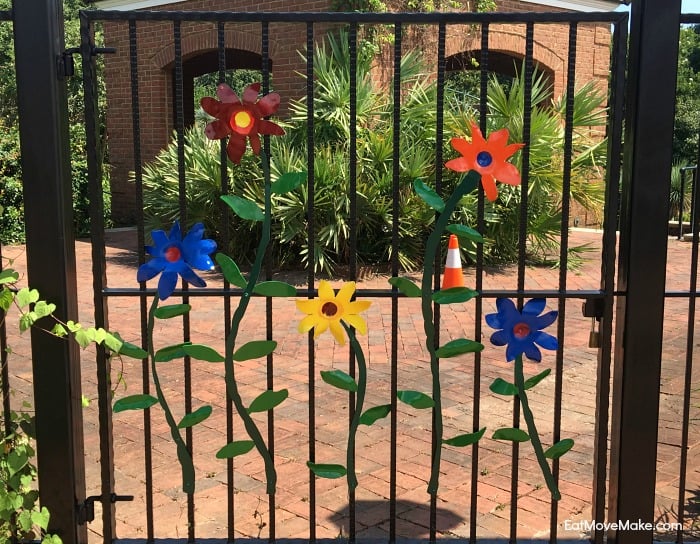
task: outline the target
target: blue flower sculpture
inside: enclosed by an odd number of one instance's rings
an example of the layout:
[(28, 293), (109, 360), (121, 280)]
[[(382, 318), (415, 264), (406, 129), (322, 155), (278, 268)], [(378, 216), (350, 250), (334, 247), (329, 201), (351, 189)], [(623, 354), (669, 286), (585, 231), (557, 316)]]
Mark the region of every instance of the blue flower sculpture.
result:
[(553, 311), (540, 315), (545, 308), (546, 300), (538, 298), (529, 300), (524, 306), (522, 312), (518, 311), (515, 305), (510, 299), (498, 298), (496, 304), (498, 313), (485, 315), (485, 321), (491, 327), (498, 330), (492, 334), (490, 341), (495, 345), (500, 346), (507, 345), (506, 358), (508, 362), (515, 360), (519, 355), (523, 354), (528, 358), (537, 362), (541, 362), (541, 353), (537, 345), (547, 350), (556, 350), (558, 346), (557, 339), (553, 336), (541, 330), (551, 324), (557, 319), (558, 311)]
[(158, 285), (158, 293), (160, 300), (166, 300), (173, 292), (177, 284), (178, 274), (190, 284), (197, 287), (206, 287), (205, 281), (196, 274), (192, 269), (205, 270), (214, 270), (214, 264), (209, 255), (216, 250), (216, 242), (210, 239), (203, 239), (204, 227), (202, 223), (196, 223), (183, 239), (179, 222), (176, 220), (168, 236), (163, 230), (154, 230), (151, 234), (155, 246), (146, 246), (146, 251), (152, 258), (138, 268), (137, 277), (138, 282), (147, 281), (162, 272)]

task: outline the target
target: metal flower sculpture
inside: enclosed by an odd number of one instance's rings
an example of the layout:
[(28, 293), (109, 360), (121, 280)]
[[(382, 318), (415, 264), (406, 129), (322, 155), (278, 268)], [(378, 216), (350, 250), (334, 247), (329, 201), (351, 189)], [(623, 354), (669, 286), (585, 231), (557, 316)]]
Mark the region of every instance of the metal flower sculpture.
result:
[(151, 235), (155, 246), (146, 246), (146, 251), (152, 258), (147, 262), (139, 267), (137, 274), (137, 281), (141, 282), (150, 280), (158, 274), (162, 273), (158, 285), (158, 294), (161, 301), (167, 299), (173, 292), (176, 286), (178, 275), (190, 284), (197, 287), (205, 287), (207, 283), (194, 272), (193, 268), (200, 270), (214, 270), (214, 264), (210, 256), (216, 249), (216, 242), (210, 239), (203, 239), (204, 227), (202, 223), (196, 223), (183, 239), (179, 222), (176, 220), (168, 235), (162, 230), (152, 231)]
[(216, 118), (205, 127), (205, 133), (208, 138), (214, 140), (229, 137), (227, 148), (227, 155), (233, 163), (239, 164), (246, 148), (246, 143), (249, 139), (253, 154), (259, 155), (261, 147), (260, 135), (283, 135), (284, 131), (279, 125), (263, 118), (273, 114), (279, 109), (280, 97), (278, 93), (270, 93), (259, 99), (260, 83), (253, 83), (244, 90), (241, 100), (227, 84), (222, 83), (217, 86), (217, 95), (220, 101), (212, 97), (205, 97), (201, 99), (200, 103), (205, 112)]
[(486, 141), (478, 126), (472, 122), (471, 127), (472, 143), (462, 138), (451, 138), (451, 144), (462, 156), (449, 161), (444, 165), (449, 169), (459, 172), (477, 171), (481, 176), (481, 182), (487, 198), (491, 201), (495, 201), (498, 195), (495, 180), (512, 185), (520, 185), (520, 176), (517, 167), (505, 161), (524, 146), (519, 143), (507, 145), (509, 131), (505, 128), (491, 133)]
[(542, 355), (538, 346), (548, 350), (556, 350), (558, 346), (557, 338), (541, 330), (556, 321), (559, 312), (553, 311), (542, 314), (547, 300), (540, 298), (528, 300), (520, 312), (511, 300), (501, 297), (496, 301), (497, 313), (485, 315), (486, 323), (497, 331), (492, 334), (490, 341), (497, 346), (506, 346), (506, 361), (514, 361), (514, 385), (499, 378), (494, 381), (490, 388), (495, 393), (508, 396), (517, 396), (522, 407), (522, 413), (527, 425), (528, 432), (515, 428), (502, 428), (495, 431), (493, 438), (520, 442), (530, 440), (547, 485), (553, 498), (558, 501), (561, 496), (547, 460), (559, 458), (573, 447), (574, 441), (570, 439), (562, 439), (545, 451), (542, 446), (528, 399), (527, 392), (552, 372), (548, 369), (526, 380), (523, 368), (523, 355), (539, 363)]

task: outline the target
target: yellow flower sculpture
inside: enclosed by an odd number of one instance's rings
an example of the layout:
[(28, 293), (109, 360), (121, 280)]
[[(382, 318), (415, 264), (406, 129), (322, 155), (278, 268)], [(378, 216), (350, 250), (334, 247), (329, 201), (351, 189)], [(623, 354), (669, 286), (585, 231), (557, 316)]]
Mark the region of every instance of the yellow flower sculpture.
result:
[(353, 327), (362, 334), (366, 334), (367, 328), (365, 320), (357, 314), (368, 309), (371, 304), (371, 301), (350, 301), (355, 291), (355, 282), (348, 282), (344, 284), (336, 295), (329, 282), (325, 280), (320, 280), (318, 290), (318, 298), (314, 299), (296, 301), (297, 308), (308, 315), (301, 320), (298, 329), (302, 334), (314, 329), (314, 339), (329, 328), (339, 345), (345, 345), (345, 335), (341, 322)]

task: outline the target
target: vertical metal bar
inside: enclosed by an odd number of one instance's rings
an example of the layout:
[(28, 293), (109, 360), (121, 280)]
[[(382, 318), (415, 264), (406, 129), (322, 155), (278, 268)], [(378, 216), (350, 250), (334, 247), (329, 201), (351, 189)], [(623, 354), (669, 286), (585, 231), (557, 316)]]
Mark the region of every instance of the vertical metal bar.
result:
[[(102, 169), (101, 160), (98, 155), (99, 141), (96, 64), (91, 53), (92, 45), (92, 29), (88, 20), (81, 16), (81, 43), (87, 155), (90, 205), (89, 209), (92, 256), (93, 296), (95, 327), (108, 328), (108, 310), (103, 288), (107, 286), (104, 228), (104, 206), (102, 190)], [(110, 385), (111, 363), (103, 345), (96, 345), (96, 354), (100, 456), (101, 492), (103, 507), (102, 513), (103, 535), (105, 539), (114, 538), (116, 526), (115, 519), (115, 507), (110, 498), (115, 491), (113, 434)]]
[[(350, 62), (349, 71), (349, 134), (350, 138), (349, 147), (349, 187), (350, 209), (349, 242), (350, 247), (349, 260), (349, 273), (351, 281), (357, 281), (357, 124), (357, 23), (352, 22), (348, 33)], [(349, 541), (354, 544), (356, 537), (356, 491), (352, 488), (349, 492)], [(349, 399), (348, 422), (350, 427), (355, 414), (355, 406), (356, 396), (352, 391), (348, 395)], [(355, 376), (355, 353), (351, 345), (349, 351), (349, 374), (354, 380)], [(355, 452), (350, 452), (354, 459)]]
[[(4, 424), (4, 432), (6, 437), (11, 433), (12, 425), (10, 414), (11, 409), (10, 398), (9, 371), (7, 345), (6, 322), (6, 312), (0, 309), (0, 393), (2, 396), (2, 400)], [(2, 247), (0, 244), (0, 270), (3, 270)]]
[[(64, 47), (63, 9), (60, 0), (32, 2), (14, 0), (13, 5), (17, 95), (25, 212), (28, 282), (46, 299), (57, 305), (56, 316), (64, 321), (78, 317), (75, 251), (72, 221), (72, 203), (67, 94), (66, 83), (58, 69)], [(85, 500), (84, 450), (79, 353), (75, 343), (32, 329), (31, 336), (37, 443), (37, 460), (41, 502), (51, 513), (49, 532), (59, 534), (65, 544), (87, 542), (87, 527), (76, 523), (76, 506)]]
[[(668, 177), (672, 164), (672, 147), (658, 145), (659, 141), (671, 142), (673, 132), (680, 16), (680, 0), (668, 0), (662, 3), (649, 0), (637, 0), (632, 6), (628, 91), (626, 95), (626, 128), (622, 218), (618, 272), (619, 289), (627, 295), (618, 298), (616, 324), (616, 361), (613, 386), (610, 498), (609, 519), (654, 521), (655, 481), (659, 410), (659, 391), (663, 329), (669, 190)], [(652, 542), (652, 531), (613, 531), (609, 532), (608, 541), (615, 544)]]
[[(605, 522), (607, 475), (608, 435), (610, 380), (614, 294), (619, 197), (623, 121), (624, 117), (625, 79), (627, 47), (627, 32), (628, 24), (626, 18), (614, 26), (611, 51), (612, 60), (608, 107), (610, 112), (607, 129), (608, 144), (607, 148), (608, 166), (606, 174), (606, 184), (605, 209), (601, 258), (601, 289), (604, 294), (604, 313), (599, 326), (601, 334), (597, 365), (596, 406), (594, 448), (592, 508), (593, 521)], [(595, 530), (593, 536), (595, 544), (603, 544), (604, 530)]]
[[(577, 25), (574, 21), (569, 26), (566, 102), (564, 132), (564, 153), (560, 239), (559, 274), (558, 288), (560, 292), (566, 292), (567, 285), (570, 206), (574, 119), (574, 111), (577, 41)], [(558, 302), (558, 309), (557, 332), (558, 346), (555, 359), (555, 378), (552, 444), (556, 444), (560, 440), (561, 428), (563, 373), (563, 342), (565, 335), (566, 305), (566, 299), (560, 298)], [(556, 544), (558, 525), (558, 501), (550, 500), (550, 544)], [(559, 481), (559, 460), (555, 458), (552, 462), (552, 474), (555, 482)]]
[[(183, 67), (181, 29), (181, 21), (173, 21), (174, 54), (174, 105), (177, 145), (180, 215), (181, 228), (186, 229), (188, 225), (186, 191), (185, 152), (183, 85)], [(184, 356), (184, 379), (185, 413), (192, 413), (192, 385), (191, 360), (189, 356)], [(187, 497), (188, 541), (193, 542), (195, 538), (194, 493), (189, 493)], [(183, 314), (183, 342), (190, 342), (190, 319), (189, 314)], [(193, 455), (193, 442), (192, 427), (187, 427), (185, 433), (186, 444), (189, 454)], [(187, 304), (190, 300), (187, 294), (188, 288), (187, 283), (182, 279), (183, 303)]]
[[(314, 69), (313, 61), (314, 51), (314, 28), (312, 22), (306, 22), (306, 41), (307, 121), (307, 184), (308, 206), (307, 213), (308, 235), (308, 280), (309, 298), (313, 298), (315, 277), (314, 270), (315, 239), (314, 208), (314, 183), (315, 179), (314, 166)], [(313, 334), (310, 330), (308, 338), (309, 368), (308, 372), (309, 388), (309, 461), (315, 463), (315, 457), (315, 350)], [(313, 472), (309, 471), (309, 538), (310, 542), (316, 542), (316, 492), (315, 477)]]
[[(480, 79), (479, 124), (482, 133), (486, 135), (488, 79), (489, 55), (489, 25), (485, 22), (481, 27)], [(477, 535), (479, 459), (479, 444), (477, 440), (472, 446), (471, 451), (472, 459), (471, 464), (470, 515), (470, 542), (475, 544)], [(481, 386), (480, 388), (481, 372), (481, 352), (476, 352), (474, 360), (473, 383), (473, 399), (472, 432), (477, 432), (479, 428)], [(478, 243), (476, 250), (475, 288), (479, 293), (483, 288), (483, 278), (484, 252), (483, 243)], [(484, 206), (484, 195), (483, 188), (479, 185), (477, 195), (477, 230), (481, 233), (485, 233)], [(483, 301), (482, 297), (476, 297), (475, 302), (475, 339), (480, 339), (482, 335)]]
[(677, 239), (681, 240), (683, 236), (683, 219), (684, 196), (685, 191), (686, 171), (681, 169), (680, 174), (680, 196), (679, 201), (678, 224), (678, 235)]
[[(269, 24), (264, 20), (261, 24), (261, 51), (262, 91), (263, 95), (269, 94), (270, 84), (269, 59)], [(269, 542), (274, 542), (276, 537), (276, 495), (272, 492), (268, 497), (268, 509), (269, 513), (268, 536)], [(275, 450), (274, 427), (274, 410), (270, 410), (266, 412), (268, 417), (267, 424), (267, 447), (272, 458), (274, 461)], [(266, 297), (266, 340), (273, 340), (273, 321), (272, 317), (273, 307), (273, 301), (271, 297)], [(271, 352), (266, 358), (267, 390), (274, 390), (274, 356)], [(269, 167), (271, 152), (269, 135), (264, 135), (263, 142), (266, 159)], [(265, 265), (266, 280), (272, 280), (272, 263), (268, 253)]]

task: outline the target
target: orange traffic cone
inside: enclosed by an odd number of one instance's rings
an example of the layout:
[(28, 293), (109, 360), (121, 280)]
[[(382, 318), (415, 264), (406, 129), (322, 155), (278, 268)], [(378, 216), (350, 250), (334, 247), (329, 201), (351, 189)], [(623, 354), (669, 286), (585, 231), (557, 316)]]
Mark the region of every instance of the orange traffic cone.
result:
[(461, 262), (461, 261), (457, 236), (452, 234), (449, 239), (447, 256), (442, 283), (442, 289), (446, 289), (454, 287), (461, 287), (465, 285)]

